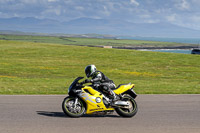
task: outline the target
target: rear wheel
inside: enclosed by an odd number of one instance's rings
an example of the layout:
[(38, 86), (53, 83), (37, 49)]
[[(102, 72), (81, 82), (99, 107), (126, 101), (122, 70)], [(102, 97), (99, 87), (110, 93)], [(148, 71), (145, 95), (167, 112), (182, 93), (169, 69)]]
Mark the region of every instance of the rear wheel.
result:
[(67, 116), (74, 117), (80, 117), (84, 114), (85, 110), (85, 108), (83, 102), (79, 99), (78, 98), (76, 102), (76, 98), (72, 97), (68, 96), (70, 97), (66, 97), (63, 101), (62, 106), (63, 111)]
[(126, 117), (132, 117), (137, 113), (137, 109), (138, 110), (136, 101), (130, 96), (124, 96), (122, 100), (123, 101), (125, 101), (129, 103), (129, 105), (127, 106), (122, 106), (115, 109), (117, 113), (121, 116)]

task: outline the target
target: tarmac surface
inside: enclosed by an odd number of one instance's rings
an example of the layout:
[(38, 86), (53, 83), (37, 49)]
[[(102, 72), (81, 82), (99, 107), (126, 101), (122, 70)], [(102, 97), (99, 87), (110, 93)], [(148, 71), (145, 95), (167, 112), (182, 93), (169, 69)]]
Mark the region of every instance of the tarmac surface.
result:
[(66, 116), (62, 111), (61, 104), (65, 96), (63, 95), (5, 95), (0, 95), (0, 133), (123, 133), (190, 133), (200, 133), (200, 95), (139, 95), (136, 99), (138, 106), (138, 113), (134, 117), (130, 118), (123, 118), (115, 113), (104, 117), (102, 116), (91, 116), (85, 115), (80, 118), (70, 118)]

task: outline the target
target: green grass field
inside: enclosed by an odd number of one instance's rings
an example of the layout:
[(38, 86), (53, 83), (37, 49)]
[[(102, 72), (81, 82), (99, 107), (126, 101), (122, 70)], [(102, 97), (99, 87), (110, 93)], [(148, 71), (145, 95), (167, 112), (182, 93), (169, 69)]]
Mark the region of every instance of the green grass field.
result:
[(135, 47), (139, 46), (146, 47), (162, 47), (177, 46), (181, 46), (196, 45), (194, 44), (187, 44), (170, 42), (166, 42), (150, 41), (132, 40), (125, 40), (111, 39), (107, 39), (87, 38), (74, 38), (64, 37), (46, 36), (36, 36), (22, 35), (24, 36), (18, 35), (0, 35), (0, 40), (4, 40), (23, 41), (32, 42), (49, 43), (71, 45), (78, 45), (97, 46), (106, 46), (104, 45), (111, 46), (130, 46)]
[(152, 52), (131, 50), (109, 49), (88, 47), (72, 46), (57, 44), (39, 43), (20, 41), (10, 41), (3, 39), (5, 40), (0, 40), (0, 94), (65, 94), (68, 87), (75, 78), (79, 76), (85, 76), (84, 71), (85, 66), (89, 64), (95, 64), (99, 70), (100, 70), (117, 84), (127, 83), (131, 82), (135, 84), (135, 91), (140, 94), (200, 94), (200, 61), (199, 63), (200, 56), (196, 55)]

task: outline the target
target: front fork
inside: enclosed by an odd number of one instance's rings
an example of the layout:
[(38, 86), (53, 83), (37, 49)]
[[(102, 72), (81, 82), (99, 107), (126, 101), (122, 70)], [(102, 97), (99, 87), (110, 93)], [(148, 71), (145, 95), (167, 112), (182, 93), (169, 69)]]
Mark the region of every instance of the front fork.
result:
[(76, 108), (78, 102), (78, 98), (76, 96), (74, 104), (74, 108)]

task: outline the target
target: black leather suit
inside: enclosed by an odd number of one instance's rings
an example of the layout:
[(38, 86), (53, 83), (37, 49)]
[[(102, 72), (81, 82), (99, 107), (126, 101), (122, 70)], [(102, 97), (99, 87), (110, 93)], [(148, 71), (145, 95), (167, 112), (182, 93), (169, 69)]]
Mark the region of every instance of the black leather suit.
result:
[(93, 73), (91, 82), (93, 83), (94, 88), (99, 90), (106, 94), (107, 95), (111, 97), (114, 97), (115, 95), (115, 93), (111, 90), (115, 88), (116, 88), (116, 87), (113, 81), (111, 80), (107, 77), (100, 71), (95, 71), (97, 72)]

